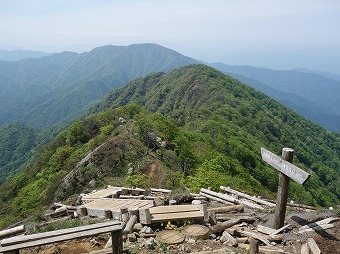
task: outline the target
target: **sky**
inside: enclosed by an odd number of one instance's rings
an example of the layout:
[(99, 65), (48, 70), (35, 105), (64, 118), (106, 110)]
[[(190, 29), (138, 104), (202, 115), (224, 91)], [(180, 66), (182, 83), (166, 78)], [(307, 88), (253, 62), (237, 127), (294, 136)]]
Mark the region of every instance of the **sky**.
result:
[(235, 65), (251, 65), (276, 69), (285, 69), (304, 68), (332, 72), (340, 75), (340, 0), (334, 0), (166, 0), (29, 0), (0, 0), (0, 48), (10, 50), (17, 49), (36, 50), (49, 52), (74, 51), (79, 52), (88, 51), (101, 45), (128, 45), (136, 43), (156, 43), (190, 57), (211, 63), (218, 62)]

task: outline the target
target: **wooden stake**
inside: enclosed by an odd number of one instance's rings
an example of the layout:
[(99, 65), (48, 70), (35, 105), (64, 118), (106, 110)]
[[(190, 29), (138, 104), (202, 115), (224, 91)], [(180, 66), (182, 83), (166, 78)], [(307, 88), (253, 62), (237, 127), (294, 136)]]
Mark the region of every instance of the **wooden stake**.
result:
[[(286, 208), (288, 196), (288, 193), (290, 178), (284, 174), (280, 172), (279, 175), (279, 179), (277, 197), (275, 211), (275, 216), (273, 228), (276, 229), (283, 227), (285, 218)], [(283, 148), (282, 153), (282, 159), (287, 161), (291, 163), (293, 159), (294, 150), (290, 148)]]
[(250, 254), (259, 254), (259, 246), (258, 241), (251, 237), (249, 243), (250, 241)]

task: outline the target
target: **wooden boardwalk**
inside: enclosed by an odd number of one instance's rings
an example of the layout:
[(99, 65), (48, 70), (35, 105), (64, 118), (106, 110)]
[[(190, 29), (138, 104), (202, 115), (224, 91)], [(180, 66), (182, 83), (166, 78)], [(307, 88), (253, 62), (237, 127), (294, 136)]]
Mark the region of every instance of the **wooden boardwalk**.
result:
[[(152, 200), (146, 200), (124, 199), (113, 199), (109, 198), (111, 199), (98, 199), (84, 204), (82, 207), (85, 207), (87, 210), (87, 214), (90, 216), (101, 218), (105, 218), (105, 211), (109, 210), (110, 211), (112, 212), (112, 217), (117, 217), (121, 215), (121, 211), (120, 213), (121, 208), (127, 208), (134, 207), (139, 210), (140, 209), (147, 209), (153, 207), (154, 207), (154, 201)], [(78, 212), (81, 213), (80, 208), (79, 206), (78, 208)]]

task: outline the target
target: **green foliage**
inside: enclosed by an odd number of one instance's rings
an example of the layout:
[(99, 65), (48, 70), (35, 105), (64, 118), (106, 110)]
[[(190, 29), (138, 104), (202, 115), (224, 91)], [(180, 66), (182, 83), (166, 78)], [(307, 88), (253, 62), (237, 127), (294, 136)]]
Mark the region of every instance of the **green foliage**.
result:
[(137, 187), (147, 189), (149, 189), (154, 186), (154, 179), (151, 177), (147, 175), (143, 174), (138, 174), (134, 175), (130, 175), (126, 177), (124, 184), (124, 186), (129, 187)]

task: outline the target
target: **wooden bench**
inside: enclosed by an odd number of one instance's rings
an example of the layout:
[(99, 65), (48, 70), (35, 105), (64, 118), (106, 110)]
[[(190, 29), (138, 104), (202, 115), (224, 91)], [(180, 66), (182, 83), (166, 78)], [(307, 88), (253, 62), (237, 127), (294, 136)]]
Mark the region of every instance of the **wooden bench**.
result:
[(63, 241), (92, 236), (99, 235), (105, 233), (111, 233), (112, 241), (112, 254), (123, 254), (122, 237), (122, 227), (120, 221), (109, 221), (111, 222), (99, 223), (90, 225), (58, 230), (47, 232), (29, 235), (14, 236), (10, 238), (6, 238), (1, 241), (0, 253), (11, 254), (18, 254), (20, 249), (28, 248), (43, 245), (55, 243)]
[(161, 222), (175, 221), (184, 220), (207, 220), (208, 215), (207, 212), (207, 208), (205, 204), (201, 204), (197, 205), (182, 205), (160, 206), (154, 207), (147, 209), (140, 209), (139, 214), (140, 222), (143, 224), (149, 224)]

